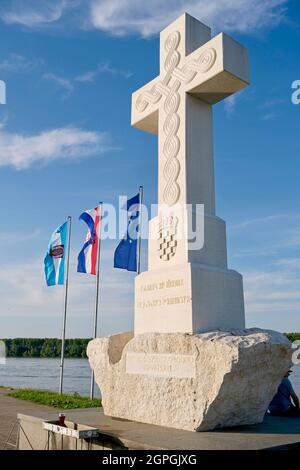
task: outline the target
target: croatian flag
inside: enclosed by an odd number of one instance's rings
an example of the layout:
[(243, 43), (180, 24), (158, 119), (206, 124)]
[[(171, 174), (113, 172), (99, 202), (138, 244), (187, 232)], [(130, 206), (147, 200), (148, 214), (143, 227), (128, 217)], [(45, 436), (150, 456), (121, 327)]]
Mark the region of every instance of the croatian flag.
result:
[(96, 275), (97, 258), (99, 242), (100, 215), (100, 210), (99, 205), (96, 209), (87, 210), (80, 215), (79, 220), (83, 220), (88, 226), (88, 230), (86, 238), (83, 247), (78, 256), (78, 261), (77, 272), (91, 274)]
[(46, 282), (48, 286), (59, 285), (64, 285), (64, 276), (65, 254), (67, 243), (67, 234), (68, 230), (67, 225), (67, 221), (53, 232), (50, 241), (44, 262), (45, 274), (46, 278)]

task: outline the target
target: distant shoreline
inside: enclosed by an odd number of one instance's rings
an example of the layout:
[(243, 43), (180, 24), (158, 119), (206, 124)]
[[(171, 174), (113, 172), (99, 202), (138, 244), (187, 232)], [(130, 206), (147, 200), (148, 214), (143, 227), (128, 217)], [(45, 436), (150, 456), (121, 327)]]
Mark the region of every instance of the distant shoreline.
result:
[[(7, 339), (0, 339), (5, 342), (6, 350), (6, 358), (59, 358), (61, 354), (61, 340), (57, 338), (23, 338)], [(87, 344), (92, 339), (86, 338), (65, 339), (65, 358), (87, 358), (86, 353)]]
[[(8, 338), (0, 340), (5, 342), (6, 348), (6, 357), (19, 358), (59, 358), (61, 354), (61, 340), (57, 338), (22, 338), (6, 339)], [(87, 358), (86, 351), (88, 343), (91, 339), (89, 338), (74, 338), (65, 340), (65, 358)], [(300, 333), (294, 332), (290, 333), (284, 333), (288, 338), (292, 342), (300, 339)]]

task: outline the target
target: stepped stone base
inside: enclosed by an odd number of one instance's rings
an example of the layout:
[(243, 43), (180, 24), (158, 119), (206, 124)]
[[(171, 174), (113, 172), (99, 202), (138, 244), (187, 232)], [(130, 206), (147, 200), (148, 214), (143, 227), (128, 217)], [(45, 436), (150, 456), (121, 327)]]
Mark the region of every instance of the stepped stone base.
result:
[(167, 334), (147, 333), (135, 336), (131, 333), (124, 333), (94, 340), (89, 343), (87, 353), (97, 383), (101, 389), (103, 408), (106, 415), (135, 421), (193, 431), (206, 431), (222, 427), (253, 424), (261, 422), (283, 376), (291, 365), (292, 350), (288, 339), (281, 334), (273, 331), (256, 329), (247, 330), (217, 331), (200, 334)]

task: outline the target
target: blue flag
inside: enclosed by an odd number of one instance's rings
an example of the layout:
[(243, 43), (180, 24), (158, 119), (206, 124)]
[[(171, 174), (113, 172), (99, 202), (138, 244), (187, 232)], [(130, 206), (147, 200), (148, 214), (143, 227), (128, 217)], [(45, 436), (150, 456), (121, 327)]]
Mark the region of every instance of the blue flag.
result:
[(140, 195), (139, 193), (135, 196), (127, 201), (127, 211), (129, 220), (128, 221), (127, 232), (125, 236), (121, 241), (117, 247), (115, 251), (114, 258), (114, 267), (117, 268), (125, 269), (129, 271), (137, 271), (137, 258), (138, 236), (138, 226), (140, 206)]
[(64, 275), (65, 255), (67, 243), (67, 234), (68, 230), (67, 225), (67, 221), (53, 232), (50, 241), (44, 262), (46, 281), (48, 286), (59, 285), (64, 285)]

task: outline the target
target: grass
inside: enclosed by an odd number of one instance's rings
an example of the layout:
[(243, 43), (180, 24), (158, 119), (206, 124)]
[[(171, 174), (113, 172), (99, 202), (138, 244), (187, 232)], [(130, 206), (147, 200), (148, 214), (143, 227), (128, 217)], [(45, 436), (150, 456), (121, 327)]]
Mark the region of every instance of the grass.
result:
[(77, 394), (72, 395), (64, 394), (60, 395), (59, 393), (49, 391), (29, 389), (14, 389), (8, 393), (8, 396), (18, 399), (25, 400), (44, 405), (62, 409), (71, 409), (101, 407), (101, 399), (91, 399), (87, 397), (83, 397)]

